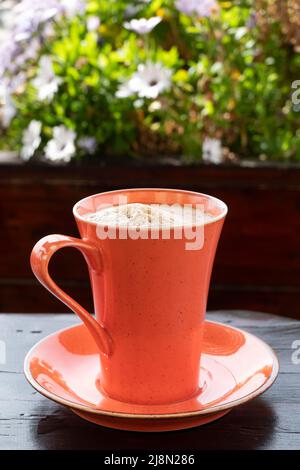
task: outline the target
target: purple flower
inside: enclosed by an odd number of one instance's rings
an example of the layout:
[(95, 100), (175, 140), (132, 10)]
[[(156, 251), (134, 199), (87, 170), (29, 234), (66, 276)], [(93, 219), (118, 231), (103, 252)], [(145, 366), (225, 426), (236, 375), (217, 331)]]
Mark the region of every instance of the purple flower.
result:
[(40, 25), (54, 18), (57, 14), (62, 12), (63, 8), (59, 0), (45, 0), (42, 2), (39, 0), (23, 0), (14, 8), (15, 16), (13, 31), (12, 31), (15, 41), (22, 41), (31, 37), (39, 29)]
[[(38, 50), (37, 43), (32, 38), (42, 25), (44, 26), (49, 20), (53, 18), (59, 13), (63, 11), (59, 0), (43, 0), (43, 3), (39, 0), (22, 0), (13, 8), (13, 18), (9, 29), (6, 33), (6, 37), (0, 48), (0, 78), (6, 72), (15, 73), (24, 63), (28, 59), (34, 58)], [(32, 39), (31, 43), (27, 40)]]
[(83, 136), (85, 137), (81, 137), (78, 141), (78, 144), (79, 148), (91, 155), (95, 153), (97, 146), (97, 142), (95, 138), (93, 137), (87, 136)]
[(86, 8), (86, 0), (60, 0), (64, 14), (68, 17), (70, 17), (74, 16), (78, 14), (82, 14), (85, 12)]
[(27, 76), (25, 72), (19, 72), (18, 74), (13, 76), (10, 80), (8, 86), (12, 93), (17, 92), (19, 88), (23, 87), (26, 82), (27, 78)]
[(11, 72), (15, 72), (16, 68), (16, 64), (14, 64), (14, 60), (21, 51), (21, 50), (20, 46), (11, 39), (7, 38), (1, 46), (0, 49), (0, 78), (2, 77), (7, 70)]
[(211, 16), (212, 12), (218, 7), (216, 0), (176, 0), (175, 5), (178, 10), (187, 15), (191, 16), (195, 15), (199, 17), (207, 17)]
[[(46, 31), (50, 24), (49, 22), (54, 19), (60, 19), (62, 15), (69, 17), (84, 13), (86, 6), (86, 0), (22, 0), (13, 8), (13, 19), (3, 45), (0, 46), (0, 78), (6, 71), (15, 73), (17, 69), (23, 65), (26, 60), (33, 59), (38, 51), (37, 43), (30, 45), (29, 40), (33, 40), (34, 35), (38, 32), (40, 37), (47, 36)], [(19, 54), (20, 56), (16, 62), (15, 60)]]
[(257, 23), (257, 17), (256, 12), (253, 11), (250, 15), (247, 23), (247, 27), (250, 29), (252, 29), (256, 27)]

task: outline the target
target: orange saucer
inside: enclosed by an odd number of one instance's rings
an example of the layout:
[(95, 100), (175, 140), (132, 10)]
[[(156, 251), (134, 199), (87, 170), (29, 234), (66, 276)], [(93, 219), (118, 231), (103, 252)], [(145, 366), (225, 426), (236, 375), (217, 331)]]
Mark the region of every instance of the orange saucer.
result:
[(138, 431), (169, 431), (193, 427), (208, 423), (221, 417), (233, 408), (261, 394), (274, 382), (279, 370), (279, 365), (275, 353), (266, 343), (254, 336), (241, 330), (217, 323), (205, 322), (203, 353), (201, 359), (201, 369), (198, 395), (183, 401), (165, 405), (138, 405), (117, 401), (106, 396), (102, 391), (98, 380), (100, 363), (97, 348), (86, 327), (82, 324), (59, 331), (43, 339), (30, 350), (25, 359), (24, 368), (26, 378), (37, 391), (49, 398), (72, 409), (76, 414), (89, 421), (105, 426), (120, 429)]

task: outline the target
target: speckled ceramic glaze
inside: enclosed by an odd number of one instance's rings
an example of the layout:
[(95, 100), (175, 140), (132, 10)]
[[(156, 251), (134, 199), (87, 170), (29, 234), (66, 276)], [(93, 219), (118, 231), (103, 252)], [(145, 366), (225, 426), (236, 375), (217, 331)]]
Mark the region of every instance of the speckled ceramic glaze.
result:
[[(99, 383), (105, 395), (119, 401), (143, 405), (166, 404), (190, 399), (199, 393), (199, 372), (204, 320), (211, 272), (216, 249), (227, 209), (223, 202), (210, 196), (188, 191), (157, 189), (136, 189), (104, 193), (88, 197), (75, 205), (74, 214), (82, 239), (58, 235), (50, 235), (39, 241), (32, 251), (31, 264), (33, 271), (42, 284), (72, 309), (83, 321), (97, 343), (101, 362), (99, 366)], [(126, 196), (126, 203), (165, 204), (201, 204), (213, 220), (204, 225), (204, 246), (198, 250), (186, 250), (187, 238), (151, 239), (110, 239), (100, 240), (97, 233), (97, 224), (84, 220), (83, 215), (95, 211), (102, 205), (123, 203)], [(96, 320), (53, 282), (48, 273), (48, 264), (52, 255), (59, 249), (67, 246), (76, 247), (83, 253), (88, 264), (95, 306)], [(85, 374), (90, 374), (90, 369), (81, 370), (79, 381), (84, 381)]]
[[(171, 404), (163, 405), (136, 405), (115, 400), (104, 394), (101, 385), (101, 374), (99, 374), (98, 347), (84, 324), (75, 326), (50, 335), (34, 346), (25, 359), (24, 369), (27, 378), (33, 387), (47, 397), (70, 408), (81, 417), (97, 424), (114, 428), (139, 431), (167, 431), (192, 427), (207, 423), (219, 418), (236, 406), (249, 400), (265, 391), (274, 381), (278, 373), (278, 361), (271, 348), (255, 336), (238, 329), (212, 322), (205, 322), (202, 346), (201, 372), (199, 383), (199, 392), (191, 398)], [(186, 374), (189, 375), (189, 363), (186, 363)], [(172, 365), (176, 368), (176, 362)]]

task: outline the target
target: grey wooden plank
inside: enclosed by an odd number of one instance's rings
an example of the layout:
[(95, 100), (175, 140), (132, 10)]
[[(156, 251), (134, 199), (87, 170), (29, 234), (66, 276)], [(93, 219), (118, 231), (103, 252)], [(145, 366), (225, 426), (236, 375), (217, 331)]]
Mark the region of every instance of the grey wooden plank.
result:
[(162, 450), (175, 449), (278, 449), (284, 449), (295, 450), (300, 448), (299, 422), (294, 420), (299, 411), (299, 404), (286, 404), (280, 408), (271, 406), (266, 398), (259, 398), (250, 403), (235, 409), (226, 416), (212, 424), (190, 430), (159, 434), (148, 434), (118, 431), (102, 428), (82, 420), (67, 409), (57, 405), (44, 398), (36, 401), (33, 408), (28, 412), (24, 413), (23, 402), (17, 402), (14, 417), (4, 420), (0, 420), (0, 449), (113, 449), (149, 449), (153, 448)]
[(291, 360), (291, 345), (293, 340), (300, 339), (300, 321), (252, 312), (232, 311), (208, 313), (209, 319), (226, 323), (243, 328), (259, 336), (273, 346), (278, 354), (281, 364), (281, 372), (275, 384), (263, 396), (235, 409), (226, 416), (212, 424), (190, 430), (159, 434), (149, 434), (125, 432), (102, 428), (82, 420), (69, 410), (50, 401), (40, 395), (30, 387), (22, 373), (23, 358), (32, 345), (50, 333), (79, 322), (74, 315), (60, 315), (34, 314), (30, 315), (14, 314), (0, 315), (0, 340), (5, 341), (7, 346), (7, 363), (0, 366), (0, 449), (104, 449), (108, 450), (127, 449), (230, 449), (300, 449), (300, 365), (294, 365)]

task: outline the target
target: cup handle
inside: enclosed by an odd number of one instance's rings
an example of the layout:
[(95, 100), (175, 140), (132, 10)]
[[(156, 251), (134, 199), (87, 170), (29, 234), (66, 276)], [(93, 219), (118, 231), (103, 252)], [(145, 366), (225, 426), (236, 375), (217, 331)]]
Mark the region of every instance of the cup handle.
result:
[(84, 308), (71, 297), (58, 287), (49, 274), (48, 267), (50, 261), (53, 254), (61, 248), (70, 247), (77, 248), (83, 255), (90, 269), (97, 271), (102, 271), (102, 257), (99, 249), (89, 241), (85, 239), (78, 239), (73, 237), (55, 234), (47, 236), (37, 242), (32, 251), (30, 261), (32, 270), (39, 282), (55, 296), (68, 306), (72, 311), (76, 313), (86, 326), (95, 340), (101, 352), (106, 356), (110, 356), (112, 351), (112, 344), (110, 336), (104, 326), (99, 324)]

